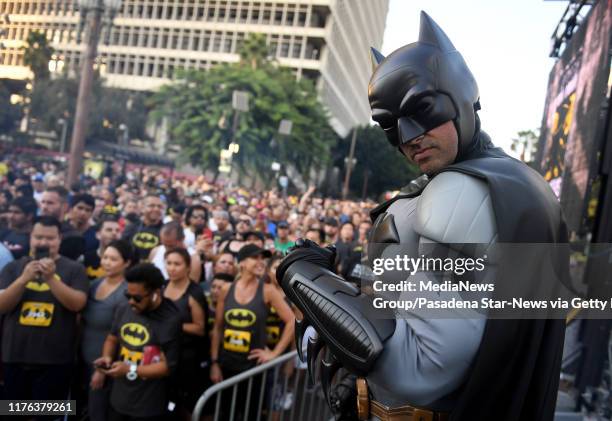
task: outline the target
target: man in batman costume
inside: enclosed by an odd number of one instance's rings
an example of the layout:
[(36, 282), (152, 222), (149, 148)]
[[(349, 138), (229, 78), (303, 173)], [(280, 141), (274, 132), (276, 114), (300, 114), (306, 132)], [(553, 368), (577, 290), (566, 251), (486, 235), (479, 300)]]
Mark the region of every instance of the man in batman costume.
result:
[[(564, 320), (431, 319), (369, 318), (360, 310), (368, 298), (360, 289), (333, 273), (334, 251), (301, 239), (279, 267), (277, 275), (287, 295), (305, 316), (296, 323), (296, 340), (300, 345), (307, 326), (313, 326), (318, 336), (309, 339), (306, 353), (310, 370), (314, 375), (317, 356), (323, 347), (319, 378), (328, 397), (334, 374), (342, 367), (362, 378), (358, 383), (360, 419), (380, 419), (410, 421), (443, 420), (543, 421), (553, 419), (564, 336)], [(396, 197), (376, 208), (371, 215), (374, 222), (369, 242), (419, 246), (423, 242), (452, 243), (567, 243), (567, 234), (559, 203), (542, 177), (523, 163), (508, 156), (481, 130), (477, 112), (480, 108), (477, 84), (462, 57), (442, 30), (428, 15), (422, 11), (419, 40), (397, 50), (386, 58), (373, 49), (372, 54), (375, 66), (368, 92), (373, 118), (385, 132), (389, 141), (420, 168), (424, 175), (415, 180)]]

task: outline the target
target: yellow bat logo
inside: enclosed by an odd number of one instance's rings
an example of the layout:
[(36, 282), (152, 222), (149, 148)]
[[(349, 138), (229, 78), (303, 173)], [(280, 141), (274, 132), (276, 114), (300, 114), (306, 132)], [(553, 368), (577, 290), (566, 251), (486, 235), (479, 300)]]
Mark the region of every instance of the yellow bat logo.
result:
[(135, 364), (139, 364), (142, 360), (143, 356), (143, 352), (133, 351), (130, 350), (122, 346), (120, 350), (120, 352), (119, 356), (121, 361), (135, 363)]
[(243, 328), (251, 326), (256, 322), (256, 317), (255, 313), (247, 309), (238, 308), (234, 309), (231, 309), (225, 312), (225, 321), (230, 325), (237, 328)]
[(135, 347), (139, 347), (146, 344), (149, 341), (150, 337), (149, 333), (145, 326), (137, 323), (126, 323), (121, 327), (120, 332), (121, 338), (128, 344)]
[(282, 321), (275, 308), (274, 307), (270, 307), (269, 309), (268, 316), (266, 319), (266, 324), (271, 324), (278, 323)]
[(152, 249), (159, 244), (159, 238), (157, 235), (147, 232), (140, 232), (135, 235), (134, 236), (132, 241), (135, 246), (142, 249)]
[(89, 266), (86, 268), (87, 276), (92, 279), (101, 277), (105, 275), (105, 271), (101, 266), (97, 268), (96, 268)]
[(280, 338), (280, 327), (278, 326), (268, 326), (267, 328), (266, 326), (267, 338), (267, 344), (270, 345), (275, 345), (279, 342)]
[(45, 292), (50, 290), (49, 286), (46, 282), (42, 282), (30, 281), (26, 284), (25, 288), (33, 291), (40, 292)]
[(26, 326), (49, 327), (52, 321), (54, 308), (54, 303), (33, 302), (27, 301), (22, 303), (20, 314), (19, 323)]
[(245, 353), (249, 352), (250, 348), (251, 338), (251, 333), (246, 331), (241, 331), (226, 329), (224, 332), (224, 341), (223, 345), (224, 349), (228, 351), (241, 353)]

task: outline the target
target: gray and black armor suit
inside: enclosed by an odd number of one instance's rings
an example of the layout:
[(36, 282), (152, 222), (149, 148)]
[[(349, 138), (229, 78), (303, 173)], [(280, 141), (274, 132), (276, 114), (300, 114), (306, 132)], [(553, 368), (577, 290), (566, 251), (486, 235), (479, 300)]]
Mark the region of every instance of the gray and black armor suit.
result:
[[(406, 404), (450, 413), (450, 420), (540, 421), (553, 419), (564, 334), (564, 320), (501, 320), (482, 318), (427, 318), (369, 317), (362, 311), (372, 298), (333, 273), (333, 251), (302, 240), (280, 265), (277, 275), (288, 297), (304, 314), (303, 320), (296, 322), (296, 341), (300, 344), (307, 325), (317, 330), (317, 337), (309, 340), (306, 356), (310, 366), (315, 366), (321, 348), (320, 379), (327, 394), (334, 375), (340, 367), (367, 379), (372, 398), (390, 407)], [(461, 55), (436, 23), (422, 11), (419, 40), (395, 51), (386, 58), (373, 49), (372, 54), (376, 67), (370, 81), (368, 91), (372, 114), (395, 147), (408, 143), (450, 120), (458, 133), (458, 153), (455, 161), (438, 172), (420, 177), (394, 198), (376, 208), (371, 215), (374, 222), (369, 243), (400, 244), (417, 251), (422, 243), (567, 243), (567, 233), (558, 201), (542, 177), (523, 163), (508, 156), (481, 130), (477, 112), (480, 108), (477, 84)]]

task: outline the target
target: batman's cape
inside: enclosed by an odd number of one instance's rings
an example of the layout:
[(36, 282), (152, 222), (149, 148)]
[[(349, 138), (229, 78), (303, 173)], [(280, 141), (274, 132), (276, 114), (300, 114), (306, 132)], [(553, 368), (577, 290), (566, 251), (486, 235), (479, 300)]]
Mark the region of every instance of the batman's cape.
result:
[[(457, 404), (451, 414), (451, 421), (540, 421), (553, 419), (558, 387), (566, 321), (553, 319), (533, 320), (509, 320), (489, 319), (486, 324), (481, 344), (466, 382), (453, 395), (457, 394)], [(489, 187), (498, 230), (498, 243), (568, 243), (567, 230), (559, 202), (549, 186), (539, 174), (525, 164), (507, 155), (501, 148), (494, 148), (485, 132), (478, 132), (476, 141), (472, 150), (465, 154), (465, 158), (447, 167), (442, 171), (457, 171), (486, 181)], [(419, 183), (411, 183), (407, 190), (374, 209), (371, 214), (373, 221), (397, 199), (419, 196), (425, 186)], [(561, 261), (562, 266), (569, 265), (568, 261)], [(562, 267), (564, 274), (569, 271)]]

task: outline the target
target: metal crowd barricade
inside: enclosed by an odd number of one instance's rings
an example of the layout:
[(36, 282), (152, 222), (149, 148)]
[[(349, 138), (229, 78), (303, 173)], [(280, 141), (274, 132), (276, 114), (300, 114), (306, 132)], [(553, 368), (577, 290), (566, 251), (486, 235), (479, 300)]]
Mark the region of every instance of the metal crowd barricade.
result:
[[(210, 418), (202, 418), (202, 412), (207, 402), (211, 401), (214, 397), (215, 401), (213, 421), (258, 421), (262, 420), (273, 421), (321, 421), (333, 419), (326, 402), (320, 385), (310, 385), (306, 370), (295, 368), (291, 380), (283, 375), (282, 368), (289, 361), (296, 359), (297, 352), (293, 351), (266, 363), (227, 379), (208, 388), (201, 396), (197, 402), (192, 417), (192, 421), (199, 421)], [(230, 413), (221, 420), (222, 392), (231, 393), (231, 404), (228, 409)], [(235, 411), (237, 402), (244, 399), (244, 414), (239, 418)], [(257, 419), (249, 419), (249, 409), (251, 404), (257, 404)], [(252, 396), (253, 381), (261, 381), (259, 396)], [(247, 383), (247, 391), (245, 396), (238, 396), (238, 388), (241, 383)], [(273, 380), (270, 384), (268, 380), (270, 375)], [(254, 379), (261, 374), (261, 380)]]

